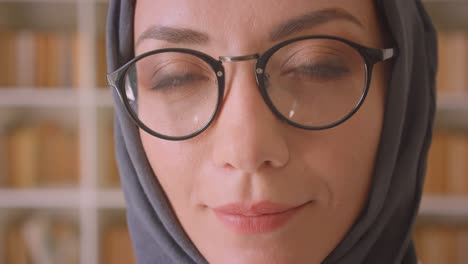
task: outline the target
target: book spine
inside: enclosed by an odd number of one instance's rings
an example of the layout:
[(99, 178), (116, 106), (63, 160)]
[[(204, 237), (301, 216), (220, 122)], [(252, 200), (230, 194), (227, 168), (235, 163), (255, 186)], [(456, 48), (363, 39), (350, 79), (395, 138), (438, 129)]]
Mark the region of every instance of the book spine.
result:
[(35, 65), (35, 51), (34, 47), (35, 43), (35, 39), (34, 32), (30, 31), (20, 31), (15, 34), (16, 36), (16, 76), (17, 80), (16, 85), (20, 87), (34, 87)]
[(7, 157), (9, 165), (8, 170), (9, 185), (14, 188), (31, 188), (37, 185), (38, 158), (37, 160), (39, 150), (38, 148), (39, 140), (37, 130), (32, 126), (20, 125), (10, 131), (7, 141), (7, 151), (8, 155)]
[(16, 85), (16, 62), (15, 55), (16, 51), (15, 42), (15, 33), (8, 31), (0, 31), (0, 57), (1, 55), (0, 64), (0, 87), (11, 87)]

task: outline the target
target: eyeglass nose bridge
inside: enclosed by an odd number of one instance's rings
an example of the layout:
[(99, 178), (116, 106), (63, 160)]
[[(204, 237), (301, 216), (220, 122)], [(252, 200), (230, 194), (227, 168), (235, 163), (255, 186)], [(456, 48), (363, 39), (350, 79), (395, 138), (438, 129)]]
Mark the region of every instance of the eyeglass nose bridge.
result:
[(220, 56), (219, 59), (222, 62), (235, 62), (251, 60), (258, 60), (260, 56), (257, 52), (256, 54), (253, 54), (241, 56)]
[[(248, 55), (240, 56), (220, 56), (219, 59), (220, 62), (236, 62), (252, 60), (258, 60), (260, 57), (261, 56), (257, 53)], [(260, 68), (256, 68), (255, 70), (257, 74), (263, 74), (264, 70)], [(221, 74), (223, 73), (218, 73), (218, 75)], [(258, 84), (258, 79), (257, 82)]]

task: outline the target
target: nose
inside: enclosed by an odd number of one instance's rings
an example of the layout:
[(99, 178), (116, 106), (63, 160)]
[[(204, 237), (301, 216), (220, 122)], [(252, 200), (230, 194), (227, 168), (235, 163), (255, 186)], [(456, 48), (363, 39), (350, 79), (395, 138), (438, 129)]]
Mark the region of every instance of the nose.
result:
[(270, 110), (263, 100), (252, 71), (253, 67), (253, 61), (246, 61), (228, 65), (227, 66), (225, 97), (219, 114), (212, 127), (215, 140), (213, 155), (214, 164), (218, 167), (233, 169), (241, 171), (244, 173), (253, 174), (265, 167), (283, 167), (289, 161), (289, 152), (285, 135), (287, 125), (281, 122)]

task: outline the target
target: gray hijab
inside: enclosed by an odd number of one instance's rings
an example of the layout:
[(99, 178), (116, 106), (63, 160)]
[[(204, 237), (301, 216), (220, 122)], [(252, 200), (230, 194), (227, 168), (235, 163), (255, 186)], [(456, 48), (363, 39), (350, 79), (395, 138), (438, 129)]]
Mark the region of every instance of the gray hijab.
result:
[[(437, 65), (436, 36), (433, 26), (420, 0), (377, 0), (379, 11), (386, 20), (393, 38), (399, 50), (399, 55), (394, 64), (386, 100), (384, 124), (376, 162), (373, 180), (366, 207), (347, 235), (322, 263), (417, 263), (416, 255), (411, 237), (412, 229), (417, 213), (422, 193), (428, 149), (431, 141), (435, 107), (435, 74)], [(207, 263), (185, 234), (172, 211), (168, 201), (148, 162), (142, 146), (137, 128), (127, 114), (114, 90), (115, 112), (115, 140), (118, 165), (127, 207), (127, 220), (138, 264), (157, 263)], [(107, 31), (107, 53), (108, 71), (112, 72), (133, 58), (133, 24), (135, 0), (110, 0), (109, 5)]]

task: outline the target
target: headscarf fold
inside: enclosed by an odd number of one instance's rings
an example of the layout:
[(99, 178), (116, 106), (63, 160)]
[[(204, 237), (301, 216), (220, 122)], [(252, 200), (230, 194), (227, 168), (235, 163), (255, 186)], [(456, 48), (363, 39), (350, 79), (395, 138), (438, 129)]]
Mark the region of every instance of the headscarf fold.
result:
[[(327, 264), (372, 263), (389, 264), (397, 263), (412, 264), (418, 263), (411, 235), (421, 199), (428, 151), (432, 136), (435, 108), (435, 76), (437, 65), (437, 43), (435, 30), (420, 0), (376, 0), (378, 9), (389, 29), (399, 53), (394, 61), (386, 98), (383, 127), (375, 165), (373, 179), (365, 208), (345, 237), (322, 263)], [(127, 220), (138, 264), (162, 263), (167, 264), (195, 263), (199, 264), (207, 262), (183, 231), (145, 155), (137, 128), (128, 115), (116, 92), (112, 88), (115, 108), (115, 133), (116, 155), (123, 190), (127, 206)], [(107, 52), (108, 72), (114, 71), (134, 57), (133, 42), (133, 26), (135, 6), (135, 0), (110, 0), (107, 21)]]

